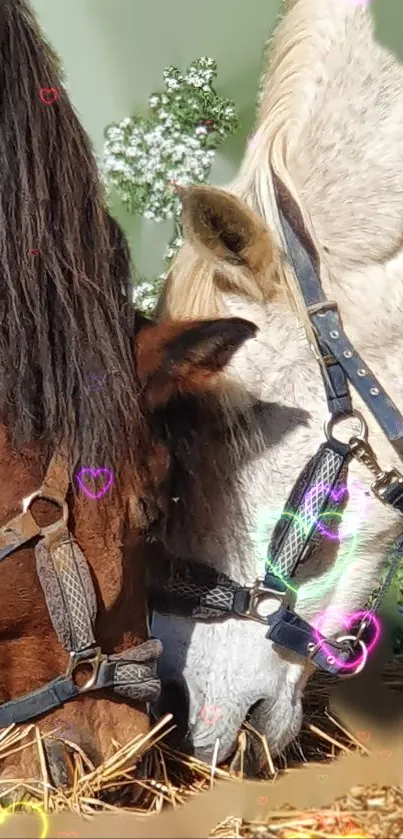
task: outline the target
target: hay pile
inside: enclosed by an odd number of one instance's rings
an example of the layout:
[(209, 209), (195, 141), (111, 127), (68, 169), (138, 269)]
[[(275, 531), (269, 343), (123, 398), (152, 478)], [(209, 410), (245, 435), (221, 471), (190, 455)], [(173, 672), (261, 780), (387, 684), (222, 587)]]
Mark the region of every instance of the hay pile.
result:
[[(273, 759), (264, 738), (246, 722), (239, 738), (241, 772), (231, 772), (228, 766), (207, 765), (194, 758), (174, 752), (163, 741), (173, 727), (171, 715), (163, 717), (147, 736), (135, 738), (126, 745), (115, 744), (115, 753), (102, 765), (95, 768), (74, 743), (75, 780), (71, 789), (58, 790), (52, 787), (47, 771), (42, 735), (34, 724), (22, 727), (11, 726), (0, 735), (0, 766), (2, 757), (36, 744), (42, 768), (42, 779), (36, 781), (25, 779), (2, 780), (0, 798), (18, 790), (18, 798), (27, 802), (26, 812), (32, 811), (32, 803), (38, 802), (45, 813), (71, 812), (90, 817), (102, 812), (129, 812), (140, 815), (160, 813), (166, 805), (177, 807), (201, 792), (210, 789), (216, 778), (238, 783), (242, 777), (242, 756), (250, 738), (260, 738), (267, 754), (268, 769), (264, 777), (273, 780), (286, 773), (301, 771), (301, 764), (316, 764), (322, 768), (343, 753), (370, 754), (370, 750), (345, 729), (330, 713), (326, 707), (328, 681), (318, 676), (307, 695), (305, 706), (305, 721), (299, 740), (281, 757)], [(348, 796), (335, 802), (328, 802), (326, 809), (311, 811), (297, 811), (289, 807), (265, 813), (261, 820), (248, 823), (230, 815), (209, 834), (214, 839), (232, 839), (236, 837), (263, 839), (274, 837), (278, 839), (324, 839), (328, 837), (403, 837), (403, 790), (396, 788), (361, 787), (357, 785), (351, 789)], [(121, 807), (102, 800), (104, 795), (114, 791), (119, 801), (119, 791), (127, 790), (128, 785), (140, 786), (144, 797), (142, 808)], [(139, 759), (148, 753), (152, 753), (153, 760), (158, 762), (158, 779), (133, 780), (133, 771)], [(385, 684), (395, 690), (403, 690), (403, 663), (396, 661), (385, 669)]]

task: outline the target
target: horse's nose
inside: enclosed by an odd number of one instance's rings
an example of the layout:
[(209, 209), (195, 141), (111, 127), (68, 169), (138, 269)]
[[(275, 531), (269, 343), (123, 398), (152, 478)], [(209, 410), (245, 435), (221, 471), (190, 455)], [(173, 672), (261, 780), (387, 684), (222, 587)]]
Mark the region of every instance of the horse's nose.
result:
[(218, 705), (218, 699), (202, 706), (191, 701), (190, 706), (190, 723), (189, 727), (193, 745), (193, 753), (199, 759), (209, 763), (214, 759), (218, 764), (224, 761), (233, 753), (237, 746), (239, 732), (248, 710), (249, 705), (243, 702), (231, 701), (234, 697), (222, 697)]

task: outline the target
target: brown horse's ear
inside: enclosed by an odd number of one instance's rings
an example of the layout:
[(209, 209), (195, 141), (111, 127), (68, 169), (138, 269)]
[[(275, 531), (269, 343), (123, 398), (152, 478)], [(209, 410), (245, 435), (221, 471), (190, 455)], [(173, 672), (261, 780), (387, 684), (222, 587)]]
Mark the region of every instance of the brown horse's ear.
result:
[(183, 203), (183, 213), (182, 217), (184, 236), (204, 258), (221, 264), (225, 263), (248, 268), (254, 275), (268, 270), (272, 264), (278, 262), (278, 249), (267, 227), (259, 217), (234, 195), (220, 189), (208, 186), (195, 186), (178, 190)]
[(141, 330), (136, 342), (136, 363), (137, 371), (149, 407), (156, 407), (166, 403), (174, 396), (180, 393), (198, 392), (209, 389), (212, 377), (224, 368), (238, 348), (248, 339), (256, 334), (257, 328), (254, 324), (241, 318), (224, 318), (218, 320), (178, 322), (168, 322), (147, 327)]

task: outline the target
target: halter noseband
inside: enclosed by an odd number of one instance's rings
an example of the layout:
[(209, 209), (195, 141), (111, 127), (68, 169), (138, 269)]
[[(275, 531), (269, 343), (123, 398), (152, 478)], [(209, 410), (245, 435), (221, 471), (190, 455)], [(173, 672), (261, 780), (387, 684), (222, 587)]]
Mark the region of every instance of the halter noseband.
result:
[[(64, 457), (57, 452), (51, 460), (43, 485), (22, 502), (22, 512), (0, 528), (0, 561), (27, 543), (39, 538), (35, 548), (37, 573), (44, 593), (51, 621), (59, 641), (70, 654), (66, 673), (34, 691), (0, 705), (0, 729), (12, 723), (22, 723), (47, 713), (84, 693), (110, 688), (125, 698), (142, 702), (156, 701), (160, 691), (160, 682), (156, 674), (156, 661), (162, 650), (161, 642), (153, 639), (115, 655), (107, 655), (97, 646), (94, 631), (97, 609), (96, 595), (87, 562), (78, 544), (68, 529), (68, 507), (65, 501), (69, 484), (68, 472)], [(61, 509), (61, 517), (54, 523), (43, 528), (36, 522), (31, 511), (32, 503), (38, 499), (47, 500)], [(82, 665), (90, 666), (91, 674), (80, 687), (74, 677)]]
[[(375, 475), (371, 490), (381, 502), (403, 514), (403, 476), (396, 470), (381, 470), (368, 440), (367, 424), (361, 414), (353, 409), (348, 382), (353, 385), (400, 456), (403, 450), (403, 417), (349, 340), (344, 331), (337, 305), (327, 300), (320, 285), (318, 264), (312, 242), (308, 240), (299, 211), (282, 182), (273, 176), (278, 217), (284, 248), (294, 272), (316, 339), (313, 351), (320, 364), (329, 410), (329, 418), (325, 425), (326, 441), (306, 465), (293, 487), (281, 517), (275, 526), (268, 550), (270, 565), (263, 580), (259, 580), (251, 587), (242, 586), (208, 566), (183, 559), (152, 557), (148, 567), (148, 584), (151, 607), (159, 612), (187, 615), (197, 620), (217, 619), (230, 616), (251, 619), (267, 625), (266, 638), (308, 660), (318, 668), (330, 674), (341, 676), (354, 675), (366, 664), (369, 618), (377, 611), (403, 555), (403, 533), (394, 543), (389, 555), (389, 569), (385, 580), (362, 619), (344, 635), (335, 640), (328, 640), (284, 602), (298, 567), (308, 557), (318, 540), (316, 524), (325, 511), (335, 511), (334, 494), (346, 481), (349, 463), (354, 456)], [(353, 417), (360, 419), (361, 431), (346, 444), (333, 437), (335, 423)], [(280, 600), (279, 608), (270, 615), (263, 615), (258, 607), (274, 597)], [(365, 654), (356, 668), (357, 649)]]

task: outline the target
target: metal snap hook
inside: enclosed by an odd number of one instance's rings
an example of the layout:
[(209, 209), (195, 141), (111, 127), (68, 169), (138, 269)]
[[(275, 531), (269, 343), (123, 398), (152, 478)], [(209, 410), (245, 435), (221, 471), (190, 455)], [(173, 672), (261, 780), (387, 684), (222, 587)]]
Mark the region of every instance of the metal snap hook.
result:
[(69, 660), (65, 676), (73, 678), (80, 667), (90, 666), (91, 673), (85, 683), (79, 689), (80, 694), (92, 689), (96, 684), (100, 668), (103, 661), (107, 660), (107, 656), (102, 651), (100, 647), (95, 647), (92, 651), (86, 651), (78, 652), (74, 651), (70, 652)]
[(366, 644), (360, 639), (353, 635), (347, 635), (345, 636), (339, 636), (336, 640), (337, 643), (341, 643), (347, 641), (354, 641), (355, 643), (359, 642), (358, 643), (361, 648), (363, 655), (362, 661), (358, 664), (357, 668), (348, 672), (339, 674), (343, 678), (348, 678), (356, 675), (361, 672), (364, 668), (367, 662), (368, 658), (368, 650)]

